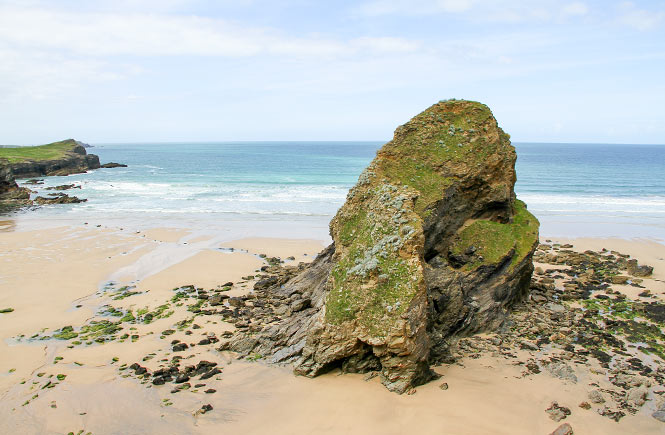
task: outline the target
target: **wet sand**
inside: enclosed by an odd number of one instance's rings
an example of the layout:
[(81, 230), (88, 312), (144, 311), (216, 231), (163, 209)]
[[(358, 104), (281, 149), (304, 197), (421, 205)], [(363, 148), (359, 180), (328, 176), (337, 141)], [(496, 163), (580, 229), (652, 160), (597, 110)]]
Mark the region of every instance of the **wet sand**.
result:
[[(345, 433), (548, 434), (563, 422), (569, 422), (578, 434), (662, 433), (665, 425), (650, 417), (649, 406), (617, 423), (592, 411), (579, 411), (578, 402), (588, 392), (588, 378), (574, 384), (545, 374), (531, 377), (522, 376), (522, 368), (490, 354), (434, 369), (444, 378), (417, 388), (415, 394), (398, 396), (385, 390), (377, 378), (365, 381), (364, 376), (332, 372), (314, 379), (295, 377), (288, 367), (269, 366), (262, 362), (238, 361), (228, 352), (217, 352), (214, 345), (196, 345), (177, 353), (185, 363), (204, 360), (218, 364), (222, 372), (187, 390), (171, 393), (173, 384), (154, 386), (130, 375), (129, 365), (136, 362), (152, 371), (175, 354), (170, 343), (174, 340), (193, 343), (234, 330), (234, 326), (212, 316), (195, 316), (187, 309), (191, 301), (173, 300), (174, 288), (188, 285), (235, 295), (250, 291), (256, 271), (266, 262), (260, 255), (296, 258), (291, 263), (311, 260), (324, 244), (313, 240), (253, 239), (222, 242), (187, 231), (162, 228), (133, 233), (115, 228), (65, 227), (40, 231), (4, 232), (0, 235), (0, 309), (11, 307), (15, 310), (0, 317), (0, 433), (51, 434), (83, 431), (95, 434), (132, 433), (276, 433)], [(100, 314), (106, 305), (122, 313), (156, 312), (151, 322), (124, 323), (113, 341), (75, 345), (73, 340), (39, 339), (67, 326), (90, 325), (91, 320), (119, 319)], [(627, 253), (654, 267), (654, 276), (644, 282), (661, 299), (665, 293), (665, 246), (651, 241), (573, 239), (576, 250), (608, 248)], [(544, 411), (553, 400), (572, 409), (572, 414), (561, 423), (553, 422)], [(213, 410), (202, 415), (195, 412), (204, 404), (212, 404)], [(235, 283), (230, 290), (221, 287), (229, 281)], [(119, 339), (121, 332), (137, 338)], [(448, 390), (439, 388), (445, 382)]]

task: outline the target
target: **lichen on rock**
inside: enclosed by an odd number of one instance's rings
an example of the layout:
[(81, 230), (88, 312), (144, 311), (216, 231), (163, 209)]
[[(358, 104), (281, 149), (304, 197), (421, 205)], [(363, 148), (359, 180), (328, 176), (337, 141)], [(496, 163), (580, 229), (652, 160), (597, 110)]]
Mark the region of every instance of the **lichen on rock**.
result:
[(452, 337), (493, 329), (500, 325), (510, 305), (526, 294), (533, 268), (531, 258), (538, 242), (538, 222), (514, 194), (516, 154), (507, 134), (501, 130), (488, 107), (477, 102), (450, 100), (437, 103), (398, 128), (393, 139), (380, 149), (329, 225), (334, 244), (320, 254), (314, 263), (289, 282), (268, 290), (279, 297), (289, 297), (297, 292), (312, 301), (310, 308), (294, 314), (254, 340), (262, 355), (279, 355), (278, 361), (293, 361), (296, 373), (314, 377), (336, 366), (351, 372), (380, 370), (383, 384), (392, 391), (402, 393), (435, 377), (429, 366), (442, 358)]

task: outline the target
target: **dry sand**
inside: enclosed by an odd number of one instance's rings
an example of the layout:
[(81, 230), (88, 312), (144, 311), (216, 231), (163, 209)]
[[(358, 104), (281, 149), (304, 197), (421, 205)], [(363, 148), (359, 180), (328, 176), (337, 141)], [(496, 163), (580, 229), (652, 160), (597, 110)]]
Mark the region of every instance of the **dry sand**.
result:
[[(191, 335), (172, 326), (193, 316), (183, 304), (171, 303), (167, 312), (174, 313), (147, 324), (130, 325), (138, 339), (68, 347), (70, 340), (15, 341), (20, 334), (50, 333), (65, 325), (81, 326), (94, 317), (103, 304), (126, 310), (154, 309), (174, 296), (173, 288), (187, 284), (212, 289), (228, 281), (234, 282), (233, 293), (247, 292), (252, 282), (241, 277), (252, 274), (265, 263), (258, 255), (295, 257), (295, 261), (311, 260), (323, 243), (309, 240), (247, 239), (218, 245), (236, 252), (210, 247), (210, 239), (180, 230), (158, 229), (137, 233), (102, 228), (59, 228), (46, 231), (12, 232), (11, 223), (2, 223), (0, 238), (0, 309), (10, 307), (16, 311), (0, 316), (0, 433), (45, 434), (83, 431), (98, 434), (155, 433), (174, 434), (265, 433), (284, 434), (317, 433), (548, 434), (558, 426), (544, 411), (554, 399), (574, 411), (567, 420), (578, 434), (627, 434), (664, 433), (665, 425), (650, 417), (646, 410), (617, 423), (576, 406), (589, 389), (583, 378), (576, 385), (547, 375), (521, 377), (521, 368), (489, 355), (436, 369), (444, 378), (418, 388), (416, 394), (399, 396), (384, 389), (376, 378), (366, 382), (361, 375), (341, 375), (335, 371), (312, 380), (294, 376), (288, 367), (268, 366), (260, 362), (237, 361), (228, 353), (217, 352), (214, 345), (191, 347), (178, 355), (193, 363), (203, 359), (218, 363), (224, 372), (204, 382), (207, 386), (171, 394), (172, 384), (155, 387), (128, 376), (120, 367), (137, 362), (154, 371), (162, 359), (173, 357), (169, 343), (175, 339), (194, 343), (212, 333), (218, 336), (234, 327), (210, 316), (195, 317)], [(615, 249), (632, 255), (656, 269), (651, 285), (662, 294), (665, 247), (651, 241), (573, 240), (574, 247)], [(121, 285), (132, 285), (140, 294), (113, 301), (108, 281), (115, 281), (114, 292)], [(207, 402), (215, 409), (204, 415), (192, 415)], [(165, 337), (161, 332), (174, 328), (174, 334)], [(438, 388), (444, 381), (450, 386), (446, 391)], [(202, 392), (210, 387), (217, 391), (211, 395)], [(67, 376), (58, 382), (58, 374)]]

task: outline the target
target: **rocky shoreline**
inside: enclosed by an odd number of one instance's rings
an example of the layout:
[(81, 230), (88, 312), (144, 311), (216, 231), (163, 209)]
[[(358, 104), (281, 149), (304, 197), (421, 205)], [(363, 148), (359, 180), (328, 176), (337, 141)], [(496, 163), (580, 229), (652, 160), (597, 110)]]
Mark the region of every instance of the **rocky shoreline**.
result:
[[(19, 161), (10, 161), (0, 156), (0, 213), (34, 205), (78, 203), (88, 201), (61, 193), (50, 194), (46, 197), (39, 196), (31, 201), (31, 193), (36, 193), (28, 188), (19, 186), (15, 179), (50, 176), (63, 176), (82, 173), (99, 168), (107, 168), (126, 167), (126, 165), (112, 162), (101, 165), (97, 155), (87, 153), (85, 144), (71, 139), (35, 148), (58, 147), (60, 153), (56, 158), (40, 159), (26, 158)], [(66, 190), (65, 186), (61, 189), (55, 190)]]
[[(440, 382), (440, 390), (450, 390), (445, 374), (449, 366), (463, 366), (471, 360), (489, 357), (504, 364), (521, 368), (521, 378), (552, 377), (565, 384), (585, 384), (587, 393), (575, 401), (555, 400), (543, 411), (556, 423), (573, 415), (594, 412), (616, 423), (648, 406), (653, 419), (665, 422), (665, 333), (665, 306), (661, 296), (649, 291), (652, 269), (617, 251), (576, 251), (572, 245), (541, 243), (534, 255), (537, 270), (530, 282), (528, 298), (515, 306), (495, 332), (450, 338), (446, 355), (434, 364), (434, 371), (445, 376)], [(235, 358), (272, 364), (293, 363), (296, 349), (285, 347), (265, 346), (266, 342), (289, 343), (282, 327), (312, 308), (311, 293), (296, 291), (286, 295), (282, 290), (308, 268), (307, 264), (287, 265), (280, 258), (263, 256), (265, 264), (257, 274), (247, 276), (237, 283), (226, 282), (208, 290), (191, 285), (174, 288), (171, 298), (155, 308), (135, 311), (114, 307), (115, 303), (143, 293), (133, 287), (110, 284), (99, 295), (107, 300), (95, 319), (79, 326), (64, 326), (48, 334), (35, 333), (28, 341), (56, 340), (68, 342), (70, 347), (90, 347), (115, 342), (137, 342), (145, 336), (136, 329), (184, 312), (186, 316), (161, 332), (162, 348), (135, 361), (118, 361), (118, 373), (124, 377), (135, 378), (148, 388), (166, 388), (173, 394), (198, 393), (213, 394), (223, 388), (224, 368), (216, 362), (190, 356), (191, 351), (209, 348), (223, 353), (230, 351)], [(219, 323), (232, 324), (234, 329), (217, 334), (200, 325)], [(365, 381), (380, 376), (380, 367), (366, 365)], [(357, 373), (358, 366), (342, 364), (329, 369)], [(213, 405), (202, 402), (196, 416), (213, 411)], [(626, 287), (640, 292), (627, 297)], [(327, 254), (324, 250), (315, 261), (324, 261)], [(417, 388), (411, 388), (407, 394), (417, 394)], [(19, 343), (28, 337), (18, 337)]]

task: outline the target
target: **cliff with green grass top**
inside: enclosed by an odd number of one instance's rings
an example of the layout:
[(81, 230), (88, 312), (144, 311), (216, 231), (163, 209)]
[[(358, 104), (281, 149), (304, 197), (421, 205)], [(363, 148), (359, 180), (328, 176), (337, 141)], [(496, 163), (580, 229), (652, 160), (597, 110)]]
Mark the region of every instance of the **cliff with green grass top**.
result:
[[(19, 178), (38, 177), (56, 175), (66, 175), (86, 172), (87, 170), (100, 168), (100, 164), (98, 156), (87, 153), (83, 144), (72, 139), (39, 146), (0, 148), (0, 213), (4, 213), (34, 204), (30, 197), (31, 191), (24, 187), (19, 187), (15, 181)], [(68, 201), (72, 199), (65, 195), (61, 198), (51, 198), (46, 202)], [(77, 202), (78, 198), (73, 197)]]
[(23, 178), (56, 175), (65, 175), (84, 172), (91, 169), (96, 169), (100, 167), (99, 156), (87, 153), (84, 146), (76, 140), (70, 139), (49, 144), (38, 146), (7, 148), (0, 148), (0, 166), (10, 169), (15, 178)]
[(262, 354), (272, 354), (275, 362), (292, 361), (298, 374), (315, 376), (337, 366), (348, 372), (379, 371), (384, 385), (392, 391), (402, 393), (437, 376), (429, 367), (446, 357), (448, 343), (456, 337), (496, 328), (501, 324), (511, 304), (526, 295), (533, 267), (531, 259), (538, 242), (538, 222), (514, 193), (516, 154), (507, 134), (500, 128), (488, 107), (478, 102), (451, 100), (437, 103), (398, 128), (392, 141), (385, 144), (348, 194), (347, 199), (329, 225), (334, 243), (307, 269), (290, 281), (271, 290), (276, 298), (307, 298), (312, 308), (293, 314), (272, 329), (269, 335), (253, 339), (253, 349)]

